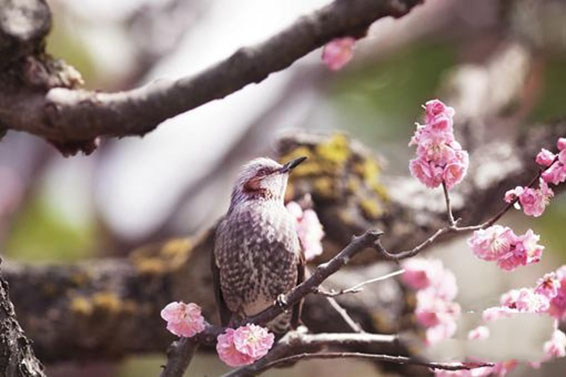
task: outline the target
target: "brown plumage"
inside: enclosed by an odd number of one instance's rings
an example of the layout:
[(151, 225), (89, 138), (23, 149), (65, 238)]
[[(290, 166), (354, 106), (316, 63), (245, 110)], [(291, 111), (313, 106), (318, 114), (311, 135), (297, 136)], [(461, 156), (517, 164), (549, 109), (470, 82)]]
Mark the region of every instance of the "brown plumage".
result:
[[(212, 264), (214, 285), (222, 324), (228, 325), (232, 322), (257, 314), (274, 304), (279, 296), (287, 292), (304, 279), (304, 260), (295, 225), (295, 220), (285, 207), (283, 200), (289, 172), (305, 158), (295, 160), (283, 165), (266, 158), (260, 158), (252, 161), (243, 167), (234, 186), (229, 211), (217, 228)], [(291, 324), (296, 326), (300, 315), (300, 304), (289, 313), (284, 313), (268, 324), (270, 330), (277, 333), (285, 332)]]

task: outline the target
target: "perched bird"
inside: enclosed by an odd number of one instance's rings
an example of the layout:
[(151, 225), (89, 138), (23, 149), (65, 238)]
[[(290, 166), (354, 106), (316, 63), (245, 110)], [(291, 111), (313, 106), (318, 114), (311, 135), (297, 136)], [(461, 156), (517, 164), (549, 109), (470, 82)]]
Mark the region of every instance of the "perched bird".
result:
[[(212, 261), (212, 272), (221, 321), (224, 326), (257, 314), (273, 305), (281, 295), (288, 291), (304, 280), (304, 260), (294, 218), (284, 206), (284, 196), (290, 171), (307, 158), (301, 157), (282, 165), (268, 158), (257, 158), (245, 165), (240, 172), (233, 188), (229, 210), (217, 228)], [(300, 314), (300, 304), (297, 304), (291, 312), (283, 313), (266, 325), (271, 331), (280, 334), (288, 330), (290, 326), (296, 327)]]

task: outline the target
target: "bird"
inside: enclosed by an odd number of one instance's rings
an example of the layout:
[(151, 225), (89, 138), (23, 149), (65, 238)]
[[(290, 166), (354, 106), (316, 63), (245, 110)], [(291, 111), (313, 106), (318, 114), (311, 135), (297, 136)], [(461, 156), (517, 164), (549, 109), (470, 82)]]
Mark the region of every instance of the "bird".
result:
[[(289, 175), (295, 167), (304, 161), (307, 157), (300, 157), (283, 164), (268, 158), (257, 158), (244, 165), (238, 174), (232, 191), (230, 205), (226, 215), (217, 227), (211, 262), (214, 288), (222, 326), (230, 326), (238, 323), (265, 310), (281, 300), (282, 296), (304, 280), (305, 272), (305, 260), (296, 228), (296, 221), (291, 213), (285, 208), (284, 197)], [(299, 322), (301, 307), (301, 303), (297, 303), (290, 311), (285, 312), (266, 324), (267, 328), (276, 334), (283, 334), (291, 328), (296, 328)]]

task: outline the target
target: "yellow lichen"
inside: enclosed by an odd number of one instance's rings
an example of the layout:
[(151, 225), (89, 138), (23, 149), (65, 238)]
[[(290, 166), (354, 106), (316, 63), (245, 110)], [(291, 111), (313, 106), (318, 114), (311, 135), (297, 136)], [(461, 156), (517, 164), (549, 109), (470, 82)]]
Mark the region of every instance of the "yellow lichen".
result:
[(350, 177), (347, 182), (346, 187), (349, 193), (357, 193), (360, 188), (360, 180), (354, 177)]
[(370, 184), (378, 181), (380, 172), (380, 168), (377, 162), (371, 158), (367, 158), (361, 163), (355, 165), (355, 169), (358, 174), (363, 178), (366, 183)]
[(95, 308), (102, 310), (106, 312), (110, 312), (115, 313), (120, 311), (122, 302), (120, 298), (113, 292), (108, 291), (106, 292), (99, 292), (95, 293), (92, 297), (92, 302)]
[(349, 145), (349, 141), (345, 135), (340, 133), (335, 133), (329, 140), (316, 146), (316, 151), (319, 156), (323, 159), (327, 161), (331, 162), (337, 165), (344, 165), (349, 158), (351, 153)]
[(187, 238), (179, 238), (170, 240), (161, 245), (149, 245), (132, 252), (130, 258), (136, 269), (142, 274), (160, 274), (175, 270), (183, 265), (189, 257), (192, 251), (193, 243), (191, 239)]
[(383, 211), (380, 205), (377, 201), (378, 200), (374, 199), (366, 198), (367, 199), (362, 199), (359, 203), (361, 209), (364, 215), (369, 219), (377, 219), (383, 212)]
[(331, 178), (327, 177), (320, 177), (315, 179), (314, 184), (314, 189), (316, 193), (323, 197), (330, 198), (338, 196), (334, 189), (333, 181)]
[(138, 257), (133, 259), (136, 269), (142, 274), (150, 274), (154, 275), (164, 273), (167, 269), (167, 265), (165, 260), (161, 258), (157, 257)]
[(173, 239), (166, 242), (161, 249), (161, 253), (165, 256), (175, 258), (179, 257), (186, 258), (190, 253), (193, 244), (190, 238), (180, 238), (176, 239)]
[(91, 302), (86, 298), (82, 296), (78, 296), (74, 298), (73, 298), (70, 305), (71, 309), (71, 311), (75, 313), (80, 315), (89, 316), (93, 311), (93, 306)]

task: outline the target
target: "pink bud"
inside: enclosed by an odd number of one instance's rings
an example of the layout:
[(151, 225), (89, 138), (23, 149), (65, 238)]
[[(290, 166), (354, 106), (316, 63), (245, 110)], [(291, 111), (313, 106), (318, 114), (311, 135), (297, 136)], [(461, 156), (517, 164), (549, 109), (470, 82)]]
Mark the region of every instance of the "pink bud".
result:
[(351, 37), (341, 38), (335, 39), (325, 45), (323, 49), (322, 58), (323, 62), (327, 65), (328, 68), (334, 71), (340, 70), (342, 68), (352, 59), (353, 55), (353, 48), (355, 43), (355, 39)]
[(559, 138), (557, 142), (557, 147), (560, 151), (565, 150), (566, 150), (566, 138)]
[(547, 167), (551, 165), (554, 160), (556, 156), (553, 153), (546, 149), (542, 148), (540, 152), (537, 154), (536, 159), (536, 163), (544, 167)]

